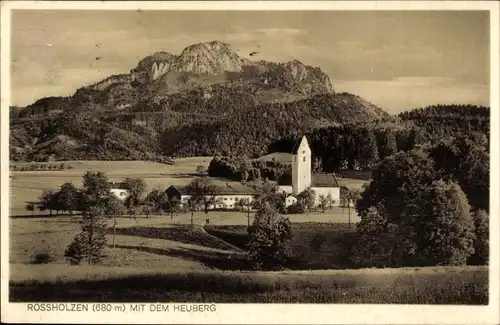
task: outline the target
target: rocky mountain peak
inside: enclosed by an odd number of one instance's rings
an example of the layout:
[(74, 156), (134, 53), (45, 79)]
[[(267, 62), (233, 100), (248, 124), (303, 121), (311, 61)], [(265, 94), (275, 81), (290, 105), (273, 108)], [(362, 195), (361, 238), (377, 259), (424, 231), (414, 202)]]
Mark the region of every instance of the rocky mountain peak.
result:
[(333, 92), (333, 88), (331, 84), (330, 78), (324, 73), (319, 68), (306, 65), (300, 61), (295, 59), (284, 64), (284, 66), (291, 74), (294, 79), (298, 82), (306, 82), (312, 80), (316, 80), (323, 88), (326, 92), (331, 93)]
[(178, 58), (176, 66), (176, 72), (190, 72), (198, 74), (218, 74), (223, 73), (226, 71), (241, 71), (242, 66), (245, 62), (245, 60), (241, 58), (234, 52), (229, 44), (218, 41), (212, 41), (210, 42), (200, 43), (192, 45), (184, 49)]
[(229, 44), (219, 41), (211, 41), (209, 42), (199, 43), (188, 46), (177, 56), (167, 52), (158, 52), (141, 60), (136, 68), (131, 71), (134, 73), (145, 73), (149, 76), (150, 80), (156, 80), (161, 76), (171, 72), (188, 72), (196, 74), (220, 74), (227, 71), (236, 72), (241, 71), (243, 65), (248, 63), (248, 60), (241, 58), (234, 52)]

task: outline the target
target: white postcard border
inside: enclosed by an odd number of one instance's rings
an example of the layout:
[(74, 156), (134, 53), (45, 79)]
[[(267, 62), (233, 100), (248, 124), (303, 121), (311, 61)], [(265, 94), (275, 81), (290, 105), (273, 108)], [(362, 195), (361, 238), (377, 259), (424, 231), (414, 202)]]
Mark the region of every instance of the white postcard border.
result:
[[(386, 324), (494, 324), (500, 322), (499, 309), (499, 205), (500, 201), (498, 168), (499, 130), (499, 34), (499, 6), (497, 2), (481, 1), (365, 1), (343, 2), (311, 1), (293, 1), (189, 2), (139, 2), (135, 1), (119, 2), (23, 1), (1, 2), (1, 133), (1, 178), (2, 182), (1, 227), (2, 266), (1, 279), (1, 308), (2, 322), (87, 323), (152, 323), (241, 324), (245, 323), (260, 324), (264, 323), (283, 324)], [(10, 100), (10, 27), (11, 11), (16, 9), (39, 10), (67, 9), (82, 10), (284, 10), (490, 10), (490, 76), (491, 138), (490, 169), (490, 218), (490, 297), (488, 306), (436, 306), (414, 305), (383, 305), (297, 304), (293, 305), (277, 304), (216, 304), (216, 312), (187, 313), (183, 312), (145, 312), (141, 313), (127, 312), (27, 312), (27, 303), (8, 303), (9, 253), (8, 239), (9, 221), (9, 171), (8, 166), (9, 124), (8, 115)]]

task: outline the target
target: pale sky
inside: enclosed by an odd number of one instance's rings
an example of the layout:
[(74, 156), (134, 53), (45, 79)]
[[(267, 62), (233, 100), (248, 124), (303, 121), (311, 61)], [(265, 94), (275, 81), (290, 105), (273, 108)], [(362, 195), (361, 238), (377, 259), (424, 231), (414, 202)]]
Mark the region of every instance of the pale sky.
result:
[(88, 11), (12, 11), (12, 51), (12, 105), (27, 105), (42, 97), (72, 95), (77, 88), (94, 83), (112, 74), (127, 73), (144, 57), (158, 51), (166, 51), (177, 55), (187, 46), (195, 43), (218, 40), (229, 43), (241, 56), (246, 57), (254, 50), (260, 53), (253, 58), (282, 62), (295, 59), (320, 68), (329, 75), (335, 91), (354, 93), (392, 113), (433, 104), (467, 103), (489, 105), (489, 13), (485, 11), (419, 11), (394, 11), (390, 12), (358, 11), (309, 11), (305, 12), (223, 11)]

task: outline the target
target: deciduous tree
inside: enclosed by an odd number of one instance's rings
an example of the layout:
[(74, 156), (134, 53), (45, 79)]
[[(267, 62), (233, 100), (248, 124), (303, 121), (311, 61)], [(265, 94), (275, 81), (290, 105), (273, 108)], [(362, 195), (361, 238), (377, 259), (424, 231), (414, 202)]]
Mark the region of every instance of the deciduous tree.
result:
[(125, 211), (125, 207), (122, 201), (117, 198), (113, 195), (109, 195), (109, 196), (105, 198), (105, 202), (103, 202), (105, 206), (104, 209), (104, 213), (108, 218), (112, 218), (113, 220), (113, 239), (112, 244), (114, 248), (115, 246), (116, 234), (116, 229), (117, 223), (116, 216), (122, 215)]
[(194, 212), (200, 208), (201, 202), (198, 197), (190, 197), (187, 201), (186, 203), (189, 210), (191, 214), (191, 226), (195, 225), (194, 224)]
[(298, 200), (300, 201), (307, 210), (308, 211), (310, 211), (314, 208), (316, 192), (309, 187), (307, 188), (297, 195)]
[(108, 196), (110, 192), (111, 187), (108, 178), (104, 173), (100, 172), (93, 172), (89, 171), (84, 174), (83, 179), (83, 186), (82, 191), (85, 197), (85, 200), (96, 201), (100, 198)]
[(145, 201), (150, 205), (151, 205), (152, 209), (155, 213), (159, 213), (161, 216), (161, 214), (163, 210), (164, 202), (168, 198), (165, 192), (159, 189), (155, 188), (147, 195)]
[(187, 193), (192, 197), (203, 204), (205, 213), (207, 215), (209, 207), (215, 203), (217, 193), (217, 189), (215, 185), (211, 184), (208, 178), (202, 177), (201, 178), (197, 178), (192, 181), (187, 187)]
[[(473, 252), (474, 227), (467, 198), (458, 184), (451, 181), (435, 180), (436, 174), (433, 168), (433, 162), (424, 152), (415, 150), (408, 153), (398, 153), (385, 159), (373, 170), (371, 183), (366, 187), (356, 205), (359, 214), (362, 220), (357, 229), (363, 229), (362, 225), (373, 221), (376, 216), (382, 220), (385, 228), (380, 228), (381, 239), (390, 240), (394, 243), (389, 246), (392, 265), (403, 266), (446, 265), (463, 265)], [(373, 213), (372, 208), (376, 208), (377, 214)]]
[(199, 164), (196, 168), (196, 173), (200, 175), (201, 176), (203, 176), (205, 172), (205, 170), (206, 170), (204, 166), (200, 165)]
[(133, 203), (139, 204), (139, 202), (141, 202), (142, 197), (146, 190), (146, 184), (144, 180), (139, 178), (126, 178), (124, 182), (125, 183), (128, 190), (130, 196), (134, 199)]
[(173, 219), (173, 217), (174, 213), (178, 212), (180, 208), (180, 200), (176, 197), (169, 197), (167, 196), (163, 202), (163, 210), (166, 212), (170, 213), (171, 219)]
[(35, 208), (35, 204), (33, 203), (29, 203), (25, 205), (26, 210), (33, 212), (32, 213), (33, 216), (34, 214)]
[(285, 265), (290, 254), (290, 249), (289, 242), (292, 236), (291, 229), (291, 224), (288, 218), (281, 217), (275, 207), (266, 202), (256, 213), (253, 224), (249, 227), (248, 232), (250, 236), (248, 254), (250, 260), (256, 269), (272, 270), (276, 270), (281, 268)]
[(99, 198), (94, 201), (83, 214), (81, 224), (81, 231), (67, 248), (64, 255), (70, 260), (71, 264), (78, 264), (85, 259), (89, 265), (100, 263), (104, 256), (104, 251), (106, 240), (107, 225), (103, 218), (103, 215), (106, 208), (106, 205), (103, 198)]
[(64, 211), (68, 211), (69, 215), (72, 215), (72, 212), (77, 209), (79, 204), (80, 196), (81, 195), (79, 191), (71, 182), (67, 182), (62, 185), (56, 197), (59, 208)]
[(57, 209), (56, 208), (56, 195), (53, 190), (44, 190), (42, 194), (39, 197), (40, 202), (40, 206), (39, 207), (41, 211), (48, 210), (49, 210), (50, 215), (52, 216), (52, 211)]
[(324, 214), (328, 206), (329, 200), (328, 202), (328, 198), (325, 195), (321, 194), (320, 193), (319, 200), (319, 206)]
[(487, 265), (489, 262), (489, 217), (487, 213), (483, 210), (479, 210), (474, 213), (475, 237), (474, 248), (475, 252), (470, 259), (470, 264), (479, 265)]

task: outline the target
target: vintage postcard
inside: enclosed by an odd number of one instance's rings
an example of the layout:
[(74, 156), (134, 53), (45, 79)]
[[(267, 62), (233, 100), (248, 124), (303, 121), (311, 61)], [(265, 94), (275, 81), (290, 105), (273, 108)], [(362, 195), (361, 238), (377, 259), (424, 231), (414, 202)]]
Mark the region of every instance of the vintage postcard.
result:
[(185, 2), (1, 1), (1, 249), (1, 317), (3, 322), (52, 323), (293, 324), (499, 324), (499, 159), (499, 4), (495, 2), (343, 1)]

